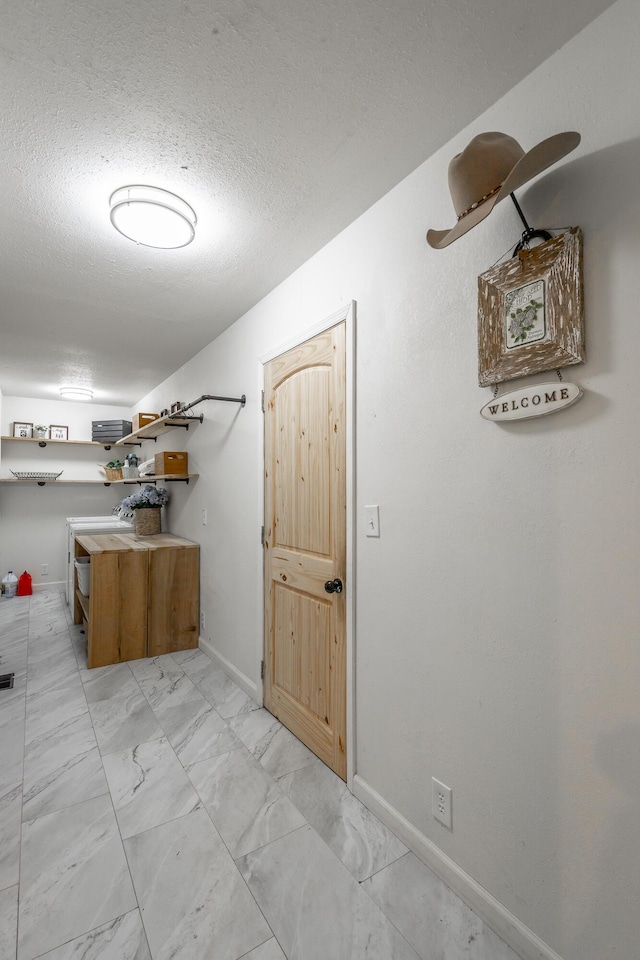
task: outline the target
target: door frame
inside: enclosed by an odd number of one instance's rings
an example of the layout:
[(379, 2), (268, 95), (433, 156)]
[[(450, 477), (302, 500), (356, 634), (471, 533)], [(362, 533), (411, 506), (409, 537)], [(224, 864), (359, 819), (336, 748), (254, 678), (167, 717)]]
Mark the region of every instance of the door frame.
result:
[[(356, 770), (355, 696), (355, 515), (355, 413), (356, 393), (355, 372), (356, 328), (356, 302), (352, 301), (344, 307), (259, 357), (260, 390), (264, 392), (264, 368), (265, 364), (341, 322), (345, 322), (345, 433), (346, 455), (346, 581), (346, 698), (347, 786), (351, 791)], [(263, 411), (263, 429), (260, 433), (261, 452), (260, 459), (261, 470), (260, 485), (261, 506), (260, 511), (264, 524), (264, 484), (265, 462), (264, 435), (264, 415)], [(259, 661), (264, 659), (265, 632), (264, 627), (265, 590), (264, 583), (264, 549), (263, 552), (261, 594), (262, 598), (261, 613), (260, 652)], [(264, 681), (262, 681), (262, 701), (264, 704)]]

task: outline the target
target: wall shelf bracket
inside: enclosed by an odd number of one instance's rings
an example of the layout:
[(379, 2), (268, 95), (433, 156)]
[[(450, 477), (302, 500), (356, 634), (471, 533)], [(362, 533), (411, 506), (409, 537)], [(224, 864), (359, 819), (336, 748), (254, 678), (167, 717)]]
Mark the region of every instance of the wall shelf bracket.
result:
[[(190, 423), (173, 423), (171, 417), (167, 420), (167, 424), (176, 427), (180, 427), (184, 428), (188, 431)], [(194, 422), (203, 422), (204, 417), (202, 414), (199, 416), (184, 418)], [(157, 438), (155, 437), (152, 439), (157, 440)], [(178, 416), (178, 414), (175, 415)]]
[(185, 482), (188, 486), (190, 479), (195, 475), (184, 475), (162, 476), (148, 475), (137, 478), (129, 479), (126, 483), (139, 485), (154, 484), (160, 481), (169, 483), (176, 482)]

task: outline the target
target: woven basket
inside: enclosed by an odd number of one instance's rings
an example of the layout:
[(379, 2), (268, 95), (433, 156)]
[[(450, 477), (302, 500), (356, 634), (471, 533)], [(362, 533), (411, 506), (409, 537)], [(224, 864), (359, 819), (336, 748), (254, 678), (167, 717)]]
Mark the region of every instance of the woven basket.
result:
[(142, 508), (134, 510), (135, 535), (139, 536), (149, 536), (161, 533), (161, 507), (153, 507), (151, 508)]
[(104, 470), (108, 481), (114, 481), (122, 479), (122, 468), (111, 468), (104, 466)]

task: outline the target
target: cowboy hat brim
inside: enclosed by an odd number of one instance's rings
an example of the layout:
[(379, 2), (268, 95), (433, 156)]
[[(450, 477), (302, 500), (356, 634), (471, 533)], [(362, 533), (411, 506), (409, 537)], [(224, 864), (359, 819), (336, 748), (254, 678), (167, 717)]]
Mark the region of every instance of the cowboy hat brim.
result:
[(570, 131), (551, 136), (538, 144), (524, 155), (515, 165), (496, 194), (481, 203), (458, 221), (452, 229), (439, 231), (430, 229), (427, 234), (427, 241), (435, 250), (444, 248), (474, 227), (489, 215), (497, 203), (569, 153), (579, 145), (581, 138), (578, 132)]

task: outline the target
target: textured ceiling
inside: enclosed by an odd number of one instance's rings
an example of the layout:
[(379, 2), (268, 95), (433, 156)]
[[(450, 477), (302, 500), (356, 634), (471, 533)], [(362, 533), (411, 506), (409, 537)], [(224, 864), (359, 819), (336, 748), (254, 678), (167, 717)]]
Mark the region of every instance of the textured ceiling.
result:
[[(393, 186), (601, 12), (611, 0), (356, 0), (101, 0), (0, 0), (0, 102), (2, 106), (2, 184), (0, 188), (0, 388), (4, 394), (57, 398), (60, 383), (73, 382), (94, 388), (96, 402), (130, 405), (197, 352)], [(143, 181), (181, 194), (198, 212), (196, 241), (184, 249), (169, 252), (136, 246), (116, 232), (109, 223), (108, 198), (117, 186)]]

